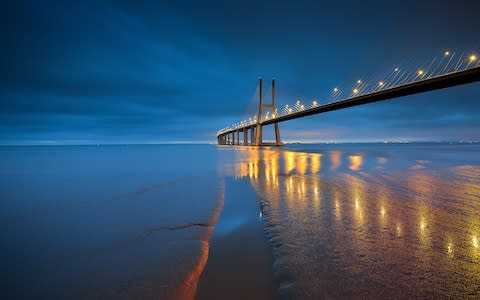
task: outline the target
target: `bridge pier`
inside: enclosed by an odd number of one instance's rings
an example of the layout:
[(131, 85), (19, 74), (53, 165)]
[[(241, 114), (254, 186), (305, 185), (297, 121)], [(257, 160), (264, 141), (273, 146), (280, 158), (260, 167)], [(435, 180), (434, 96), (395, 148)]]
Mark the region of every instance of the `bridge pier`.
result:
[[(275, 83), (275, 79), (273, 79), (272, 82), (272, 99), (271, 108), (273, 112), (277, 116), (278, 116), (278, 112), (276, 106)], [(276, 146), (278, 146), (282, 145), (280, 134), (279, 126), (278, 122), (276, 122), (274, 123), (275, 135), (275, 142)]]
[[(262, 80), (260, 77), (259, 86), (259, 94), (260, 102), (259, 109), (257, 117), (258, 122), (257, 122), (255, 138), (255, 145), (260, 146), (264, 145), (263, 140), (263, 126), (261, 121), (263, 116), (263, 107), (268, 108), (272, 111), (272, 116), (278, 117), (278, 112), (276, 107), (275, 90), (275, 79), (272, 80), (272, 98), (270, 104), (263, 103), (262, 90)], [(282, 145), (279, 127), (278, 122), (274, 122), (275, 134), (275, 145), (278, 146)]]
[(250, 145), (254, 145), (255, 133), (255, 129), (256, 128), (252, 127), (250, 129)]
[(243, 136), (244, 142), (243, 140), (243, 145), (246, 146), (248, 145), (248, 130), (249, 129), (245, 128), (243, 130)]
[[(275, 93), (275, 79), (272, 80), (272, 99), (271, 103), (263, 103), (262, 87), (263, 87), (262, 79), (259, 77), (259, 97), (260, 103), (258, 112), (257, 117), (257, 123), (249, 128), (245, 127), (240, 129), (240, 128), (235, 129), (229, 132), (222, 134), (218, 141), (219, 144), (234, 145), (241, 145), (246, 146), (251, 145), (260, 146), (265, 145), (263, 142), (263, 126), (262, 121), (263, 113), (263, 109), (266, 108), (270, 109), (272, 114), (272, 118), (278, 118), (278, 113), (276, 108)], [(279, 126), (278, 122), (274, 122), (277, 120), (268, 120), (267, 121), (271, 124), (272, 121), (275, 129), (275, 145), (279, 146), (282, 145), (280, 134)], [(240, 143), (240, 131), (243, 135), (243, 144)], [(250, 136), (250, 143), (249, 140), (249, 134)]]

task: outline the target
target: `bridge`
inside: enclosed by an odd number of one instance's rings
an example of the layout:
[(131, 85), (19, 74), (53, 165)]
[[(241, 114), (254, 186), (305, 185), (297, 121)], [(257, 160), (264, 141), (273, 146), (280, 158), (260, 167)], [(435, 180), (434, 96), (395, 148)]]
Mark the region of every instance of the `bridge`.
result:
[[(280, 111), (276, 108), (275, 87), (275, 79), (272, 80), (272, 94), (270, 103), (263, 103), (263, 80), (259, 77), (259, 104), (258, 113), (254, 116), (222, 129), (217, 132), (217, 141), (219, 145), (232, 145), (255, 146), (273, 145), (278, 146), (282, 145), (279, 127), (279, 123), (290, 120), (370, 103), (392, 99), (404, 96), (427, 92), (480, 81), (480, 62), (476, 54), (458, 55), (454, 60), (455, 54), (445, 50), (441, 59), (435, 58), (426, 69), (420, 68), (414, 71), (410, 70), (401, 71), (397, 66), (382, 80), (372, 82), (356, 81), (352, 88), (345, 92), (346, 96), (342, 97), (342, 89), (335, 87), (332, 91), (333, 97), (328, 103), (322, 104), (315, 100), (307, 105), (298, 100), (291, 106), (287, 105)], [(263, 143), (263, 126), (274, 124), (275, 131), (275, 143)], [(264, 108), (269, 110), (264, 115)]]

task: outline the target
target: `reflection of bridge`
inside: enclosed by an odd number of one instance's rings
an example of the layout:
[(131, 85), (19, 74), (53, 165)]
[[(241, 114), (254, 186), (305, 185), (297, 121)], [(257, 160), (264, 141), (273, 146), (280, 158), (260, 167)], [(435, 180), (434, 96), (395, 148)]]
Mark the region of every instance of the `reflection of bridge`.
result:
[[(396, 67), (391, 74), (387, 75), (385, 80), (379, 81), (374, 84), (369, 84), (359, 80), (347, 96), (336, 100), (342, 91), (338, 88), (333, 88), (334, 100), (322, 105), (315, 101), (308, 106), (298, 101), (291, 108), (287, 105), (279, 113), (275, 101), (275, 80), (272, 80), (272, 102), (268, 104), (263, 103), (262, 94), (262, 79), (259, 80), (260, 96), (260, 103), (257, 115), (226, 128), (217, 132), (218, 145), (252, 145), (259, 146), (264, 145), (262, 134), (262, 128), (266, 125), (274, 124), (276, 141), (274, 145), (281, 145), (280, 133), (278, 123), (289, 120), (369, 103), (381, 101), (414, 94), (480, 81), (480, 64), (476, 55), (472, 54), (467, 57), (461, 56), (459, 60), (452, 63), (453, 54), (446, 51), (443, 58), (435, 65), (433, 60), (428, 69), (420, 69), (415, 72), (402, 72)], [(271, 110), (265, 114), (263, 112), (265, 107)], [(240, 135), (243, 135), (243, 143), (240, 143)]]

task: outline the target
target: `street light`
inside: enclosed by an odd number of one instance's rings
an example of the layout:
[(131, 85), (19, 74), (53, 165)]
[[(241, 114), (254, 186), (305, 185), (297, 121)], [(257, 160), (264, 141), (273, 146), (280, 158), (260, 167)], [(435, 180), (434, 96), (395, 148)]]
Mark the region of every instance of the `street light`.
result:
[(477, 56), (473, 54), (469, 56), (469, 61), (472, 62), (473, 62), (477, 60)]
[(420, 76), (424, 75), (424, 70), (420, 70), (422, 69), (418, 70), (417, 74)]
[(359, 91), (356, 87), (354, 90), (353, 88), (353, 93), (356, 94), (358, 94)]

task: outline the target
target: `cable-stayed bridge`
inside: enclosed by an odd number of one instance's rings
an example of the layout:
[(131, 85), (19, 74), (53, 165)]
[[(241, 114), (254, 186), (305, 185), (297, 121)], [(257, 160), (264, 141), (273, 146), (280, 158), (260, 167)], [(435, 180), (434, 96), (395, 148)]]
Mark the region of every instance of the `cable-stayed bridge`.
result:
[(275, 130), (275, 145), (282, 145), (280, 134), (279, 123), (285, 121), (374, 102), (382, 101), (404, 96), (436, 90), (480, 81), (480, 60), (476, 53), (464, 54), (458, 54), (445, 51), (441, 58), (436, 58), (425, 68), (403, 70), (399, 67), (395, 67), (383, 79), (375, 81), (364, 81), (359, 79), (348, 88), (333, 87), (332, 96), (329, 102), (321, 104), (316, 99), (308, 103), (303, 103), (299, 100), (290, 105), (286, 105), (279, 110), (276, 105), (275, 90), (275, 79), (272, 80), (272, 94), (270, 103), (264, 103), (262, 92), (263, 79), (259, 78), (259, 104), (258, 113), (233, 125), (222, 129), (217, 132), (217, 142), (221, 145), (242, 145), (257, 146), (268, 145), (263, 140), (263, 126), (274, 124)]

